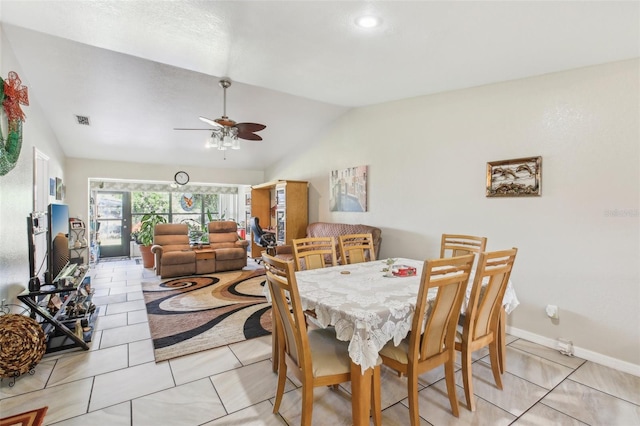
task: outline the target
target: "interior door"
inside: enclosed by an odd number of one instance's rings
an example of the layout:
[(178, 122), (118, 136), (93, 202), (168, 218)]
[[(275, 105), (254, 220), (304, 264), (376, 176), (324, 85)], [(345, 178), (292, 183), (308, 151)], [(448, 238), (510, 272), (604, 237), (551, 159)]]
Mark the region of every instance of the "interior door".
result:
[(128, 192), (106, 191), (100, 191), (96, 193), (96, 210), (99, 233), (100, 249), (100, 258), (130, 256), (130, 228), (129, 224), (131, 215), (130, 208), (130, 195)]

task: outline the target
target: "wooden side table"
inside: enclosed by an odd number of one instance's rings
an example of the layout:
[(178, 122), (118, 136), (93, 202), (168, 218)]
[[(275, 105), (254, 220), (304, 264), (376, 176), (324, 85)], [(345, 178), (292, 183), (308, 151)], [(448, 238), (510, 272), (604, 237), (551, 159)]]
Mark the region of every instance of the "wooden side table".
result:
[(215, 272), (215, 253), (213, 249), (209, 248), (194, 248), (193, 250), (196, 255), (196, 274), (204, 274), (211, 273)]

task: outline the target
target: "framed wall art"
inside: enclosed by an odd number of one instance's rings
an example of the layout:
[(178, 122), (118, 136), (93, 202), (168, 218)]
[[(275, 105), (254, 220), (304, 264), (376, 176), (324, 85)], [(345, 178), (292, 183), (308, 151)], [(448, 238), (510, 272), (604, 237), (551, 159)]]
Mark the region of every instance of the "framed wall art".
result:
[(541, 156), (489, 162), (488, 161), (486, 172), (486, 197), (508, 197), (541, 196), (541, 164), (542, 160)]
[(367, 188), (368, 166), (357, 166), (339, 170), (334, 170), (330, 172), (330, 211), (367, 212)]
[(56, 200), (62, 200), (63, 198), (63, 186), (62, 179), (57, 177), (55, 178), (56, 188)]

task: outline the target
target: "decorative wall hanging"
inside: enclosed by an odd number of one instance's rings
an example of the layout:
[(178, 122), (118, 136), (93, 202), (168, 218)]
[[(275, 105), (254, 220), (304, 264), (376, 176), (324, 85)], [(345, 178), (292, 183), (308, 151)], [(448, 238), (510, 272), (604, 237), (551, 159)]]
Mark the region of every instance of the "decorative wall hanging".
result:
[(180, 204), (183, 210), (188, 212), (193, 210), (195, 206), (194, 199), (194, 197), (192, 193), (183, 193), (180, 199)]
[(508, 197), (541, 196), (541, 163), (542, 159), (539, 155), (538, 157), (532, 157), (490, 162), (487, 163), (486, 180), (486, 197)]
[(55, 178), (56, 186), (56, 200), (62, 200), (63, 198), (63, 186), (62, 179), (57, 177)]
[(335, 170), (330, 172), (330, 211), (367, 212), (367, 188), (368, 166), (358, 166), (340, 170)]
[(0, 176), (5, 175), (14, 168), (18, 160), (22, 143), (22, 122), (25, 121), (25, 116), (19, 105), (29, 105), (27, 87), (21, 85), (21, 81), (16, 72), (10, 71), (6, 80), (0, 79), (0, 102), (3, 106), (0, 110)]

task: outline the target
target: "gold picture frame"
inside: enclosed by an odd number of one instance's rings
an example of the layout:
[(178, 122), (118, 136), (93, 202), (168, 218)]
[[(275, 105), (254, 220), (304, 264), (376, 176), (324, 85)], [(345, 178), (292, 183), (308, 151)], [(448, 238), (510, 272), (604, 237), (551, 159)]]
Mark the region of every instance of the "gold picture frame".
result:
[(537, 196), (541, 196), (541, 170), (542, 156), (530, 157), (498, 161), (488, 162), (486, 172), (486, 197), (516, 197)]

